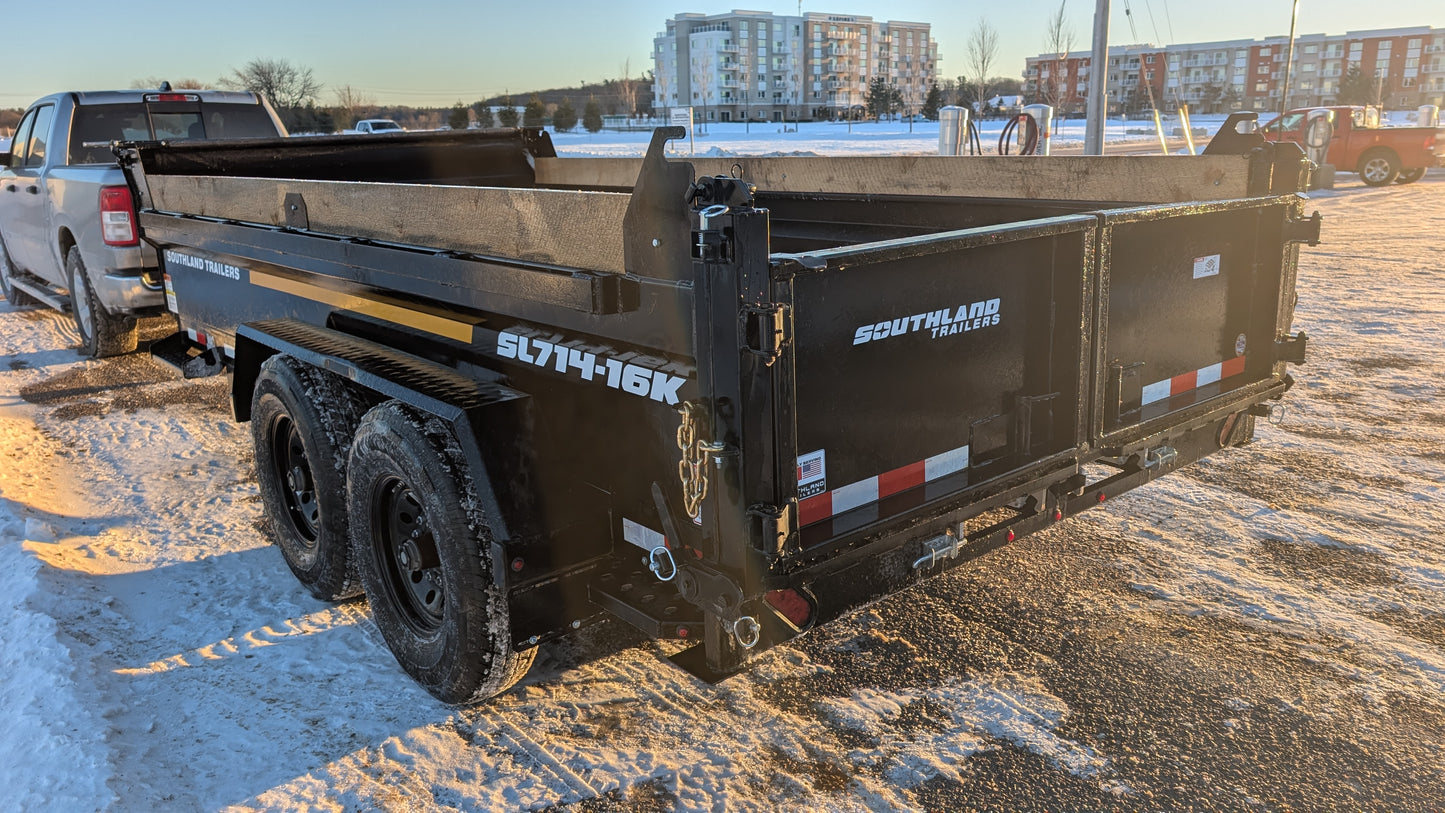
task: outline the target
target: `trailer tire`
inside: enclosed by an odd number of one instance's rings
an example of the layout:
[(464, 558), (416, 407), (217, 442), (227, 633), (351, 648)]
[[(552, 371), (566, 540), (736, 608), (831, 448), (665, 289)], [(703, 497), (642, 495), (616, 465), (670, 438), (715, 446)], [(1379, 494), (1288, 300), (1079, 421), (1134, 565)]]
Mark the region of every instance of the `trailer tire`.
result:
[(1392, 150), (1385, 148), (1376, 148), (1367, 151), (1361, 156), (1358, 172), (1363, 182), (1369, 186), (1383, 186), (1389, 184), (1395, 180), (1399, 173), (1400, 164), (1398, 156)]
[(345, 468), (355, 431), (368, 406), (361, 395), (332, 374), (310, 367), (288, 355), (275, 355), (262, 363), (254, 388), (251, 419), (258, 483), (273, 537), (293, 575), (317, 598), (330, 602), (354, 597), (363, 592), (352, 557), (345, 491)]
[(134, 351), (138, 345), (137, 323), (133, 317), (111, 315), (100, 302), (95, 294), (78, 247), (71, 247), (66, 256), (66, 269), (73, 315), (81, 337), (81, 349), (84, 355), (100, 358), (126, 354)]
[(0, 292), (12, 306), (21, 307), (37, 304), (37, 300), (27, 293), (15, 287), (13, 283), (13, 277), (18, 271), (12, 263), (2, 238), (0, 238)]
[(1408, 184), (1419, 180), (1425, 175), (1427, 167), (1419, 167), (1417, 168), (1407, 169), (1401, 170), (1395, 180), (1396, 184)]
[(536, 647), (513, 651), (507, 598), (494, 573), (490, 527), (477, 499), (468, 465), (453, 432), (445, 422), (391, 400), (372, 409), (362, 421), (349, 457), (347, 488), (354, 555), (376, 625), (401, 667), (436, 698), (453, 705), (479, 702), (505, 691), (523, 677), (535, 658)]

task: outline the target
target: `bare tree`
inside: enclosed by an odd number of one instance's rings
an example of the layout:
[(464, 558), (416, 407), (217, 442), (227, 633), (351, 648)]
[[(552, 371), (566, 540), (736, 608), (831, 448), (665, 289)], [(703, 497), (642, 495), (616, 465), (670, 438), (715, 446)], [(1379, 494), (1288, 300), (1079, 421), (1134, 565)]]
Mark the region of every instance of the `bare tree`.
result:
[(981, 18), (970, 33), (966, 41), (965, 54), (965, 67), (972, 74), (971, 80), (975, 93), (975, 99), (981, 111), (986, 101), (989, 82), (989, 73), (997, 55), (999, 40), (998, 33), (985, 18)]
[[(158, 76), (149, 76), (134, 80), (130, 84), (130, 89), (158, 89), (165, 80)], [(170, 83), (173, 89), (203, 89), (207, 86), (196, 78), (183, 78)]]
[(358, 120), (366, 117), (366, 113), (375, 106), (375, 100), (348, 84), (333, 89), (333, 97), (335, 101), (336, 123), (343, 128), (349, 128)]
[(1039, 97), (1042, 102), (1056, 108), (1061, 107), (1066, 86), (1065, 75), (1068, 54), (1072, 49), (1075, 42), (1075, 32), (1066, 20), (1065, 13), (1067, 0), (1061, 0), (1059, 7), (1047, 20), (1044, 52), (1054, 58), (1047, 81), (1041, 76), (1038, 83)]
[(639, 81), (630, 74), (630, 57), (622, 67), (622, 77), (617, 81), (618, 95), (625, 109), (625, 114), (630, 118), (636, 115), (637, 96)]
[(266, 98), (279, 111), (293, 111), (315, 101), (323, 86), (314, 76), (312, 69), (297, 66), (284, 59), (254, 59), (242, 67), (221, 78), (217, 83), (222, 87), (254, 92)]

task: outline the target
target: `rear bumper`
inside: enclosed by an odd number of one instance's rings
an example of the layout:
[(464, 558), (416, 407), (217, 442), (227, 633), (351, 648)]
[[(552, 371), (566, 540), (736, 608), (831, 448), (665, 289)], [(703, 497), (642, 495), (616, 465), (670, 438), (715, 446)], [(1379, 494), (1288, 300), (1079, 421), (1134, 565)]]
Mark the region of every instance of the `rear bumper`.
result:
[(163, 288), (151, 286), (141, 275), (107, 273), (93, 280), (96, 295), (108, 312), (117, 315), (149, 310), (164, 307), (165, 301)]

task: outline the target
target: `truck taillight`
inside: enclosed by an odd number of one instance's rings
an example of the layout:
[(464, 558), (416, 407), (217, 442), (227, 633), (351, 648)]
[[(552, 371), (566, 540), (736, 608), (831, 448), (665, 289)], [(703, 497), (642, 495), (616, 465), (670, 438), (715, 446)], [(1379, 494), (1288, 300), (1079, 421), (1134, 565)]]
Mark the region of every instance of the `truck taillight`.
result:
[(136, 218), (135, 209), (131, 193), (127, 186), (106, 186), (100, 190), (100, 212), (103, 242), (112, 246), (133, 246), (139, 243), (135, 226)]

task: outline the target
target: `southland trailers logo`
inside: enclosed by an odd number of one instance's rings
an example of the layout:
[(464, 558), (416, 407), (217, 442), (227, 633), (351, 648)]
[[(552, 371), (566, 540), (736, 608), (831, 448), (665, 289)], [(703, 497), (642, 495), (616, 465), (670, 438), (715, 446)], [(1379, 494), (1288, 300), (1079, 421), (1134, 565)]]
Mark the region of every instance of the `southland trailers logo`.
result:
[(998, 325), (1000, 321), (1001, 298), (994, 298), (952, 308), (944, 308), (926, 313), (861, 326), (856, 329), (853, 342), (855, 346), (873, 341), (900, 336), (915, 332), (926, 331), (935, 339), (960, 333)]

